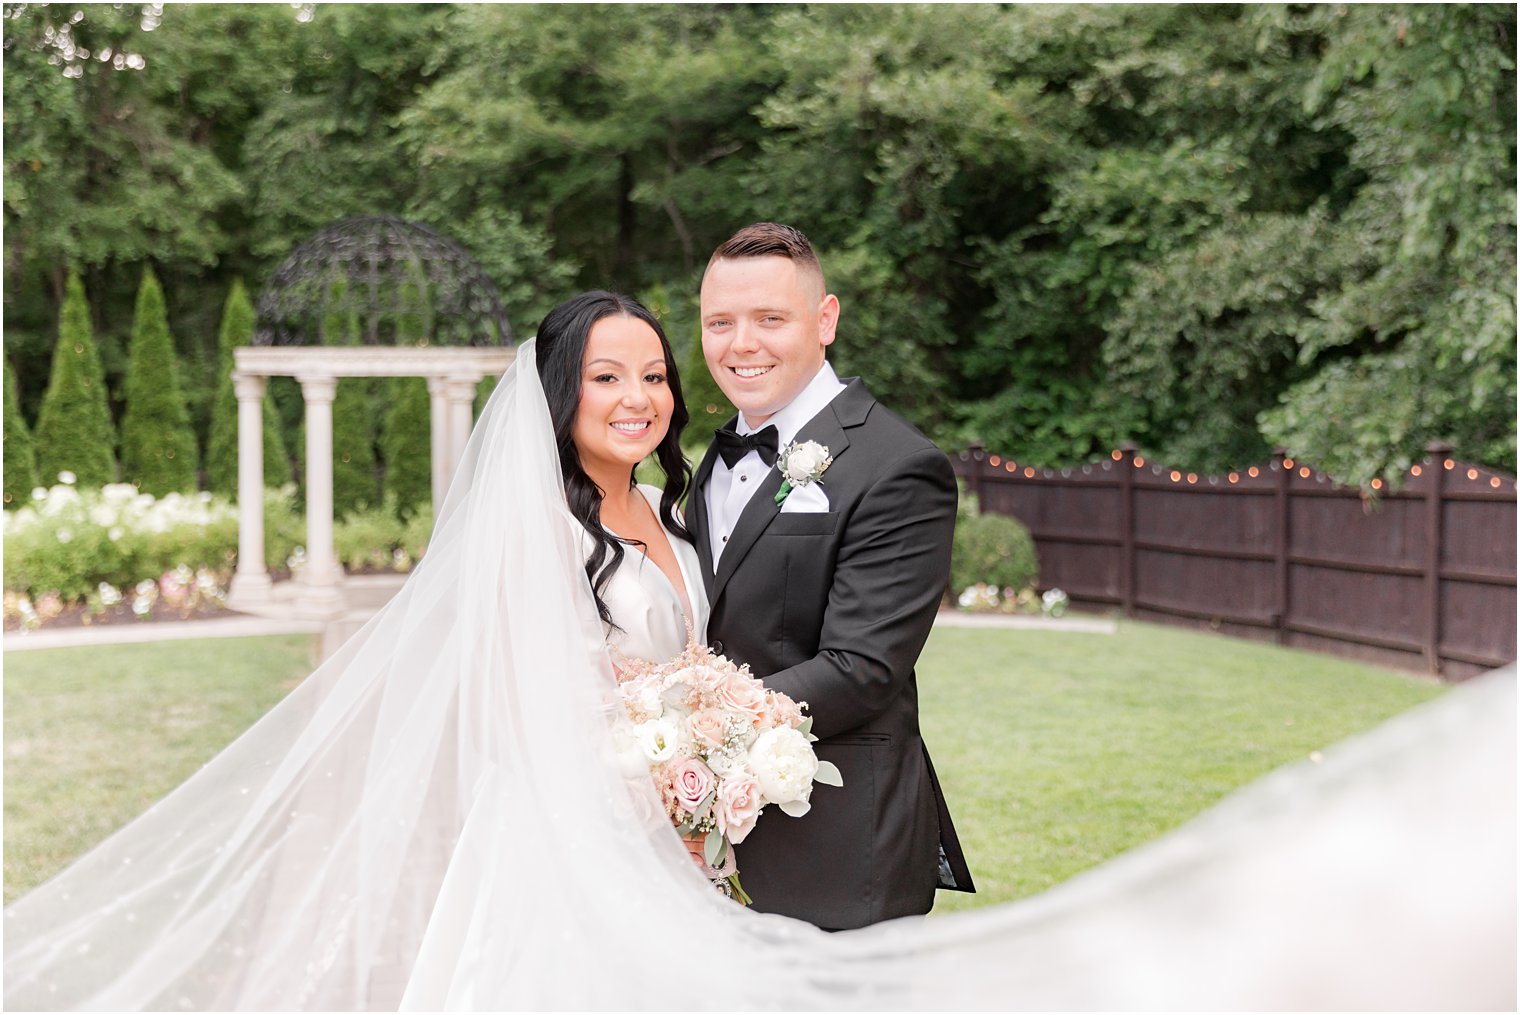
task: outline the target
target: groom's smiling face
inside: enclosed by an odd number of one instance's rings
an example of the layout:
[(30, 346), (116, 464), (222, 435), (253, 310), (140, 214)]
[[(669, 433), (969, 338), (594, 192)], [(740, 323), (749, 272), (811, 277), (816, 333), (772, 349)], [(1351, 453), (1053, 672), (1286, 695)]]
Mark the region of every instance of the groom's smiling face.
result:
[(836, 297), (824, 294), (822, 278), (815, 273), (799, 270), (795, 262), (779, 255), (715, 260), (706, 271), (701, 288), (702, 341), (705, 360), (719, 386), (752, 427), (758, 427), (797, 396), (823, 365), (825, 348), (834, 341), (839, 308)]

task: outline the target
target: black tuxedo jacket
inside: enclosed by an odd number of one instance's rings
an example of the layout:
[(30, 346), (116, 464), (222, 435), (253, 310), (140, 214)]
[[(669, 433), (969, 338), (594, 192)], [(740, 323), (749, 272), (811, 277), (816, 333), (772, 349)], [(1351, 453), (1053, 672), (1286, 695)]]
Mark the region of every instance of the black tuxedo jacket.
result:
[(711, 609), (707, 638), (714, 650), (750, 667), (766, 684), (809, 704), (818, 756), (838, 765), (844, 787), (814, 786), (811, 811), (801, 819), (767, 811), (736, 851), (742, 881), (757, 910), (797, 917), (829, 929), (849, 929), (931, 909), (937, 884), (972, 892), (972, 882), (919, 729), (915, 667), (947, 583), (957, 498), (954, 474), (945, 455), (913, 427), (875, 401), (858, 378), (852, 380), (794, 439), (826, 445), (834, 460), (821, 480), (831, 508), (825, 513), (782, 513), (774, 501), (782, 476), (773, 468), (753, 493), (713, 571), (705, 493), (717, 453), (710, 447), (697, 472), (686, 518), (702, 563)]

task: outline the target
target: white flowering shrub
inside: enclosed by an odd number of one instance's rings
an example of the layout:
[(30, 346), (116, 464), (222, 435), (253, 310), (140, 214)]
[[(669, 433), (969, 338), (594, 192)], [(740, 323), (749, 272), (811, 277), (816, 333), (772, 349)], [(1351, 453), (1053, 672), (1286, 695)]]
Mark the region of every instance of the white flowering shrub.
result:
[[(44, 603), (70, 604), (101, 595), (102, 585), (114, 590), (129, 589), (173, 572), (188, 573), (192, 585), (202, 572), (221, 577), (222, 585), (235, 563), (238, 538), (237, 506), (211, 493), (170, 494), (158, 499), (127, 484), (110, 484), (98, 489), (75, 489), (66, 473), (58, 485), (33, 491), (29, 503), (3, 514), (5, 592), (29, 598), (35, 608)], [(293, 490), (270, 491), (266, 500), (266, 542), (271, 560), (282, 561), (291, 553), (290, 535), (301, 530), (290, 503)]]

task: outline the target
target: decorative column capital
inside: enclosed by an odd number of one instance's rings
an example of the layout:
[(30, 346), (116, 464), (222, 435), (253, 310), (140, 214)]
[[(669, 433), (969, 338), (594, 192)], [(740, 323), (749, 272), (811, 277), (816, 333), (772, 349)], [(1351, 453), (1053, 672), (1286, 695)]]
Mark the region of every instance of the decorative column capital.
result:
[(473, 403), (476, 394), (479, 376), (474, 377), (453, 375), (443, 379), (443, 392), (450, 401), (457, 402), (468, 402)]
[(246, 374), (235, 371), (232, 376), (236, 398), (239, 402), (260, 401), (265, 393), (267, 385), (267, 377), (260, 375)]
[(330, 375), (306, 375), (296, 377), (302, 389), (303, 400), (307, 403), (332, 403), (335, 397), (337, 385), (337, 378)]

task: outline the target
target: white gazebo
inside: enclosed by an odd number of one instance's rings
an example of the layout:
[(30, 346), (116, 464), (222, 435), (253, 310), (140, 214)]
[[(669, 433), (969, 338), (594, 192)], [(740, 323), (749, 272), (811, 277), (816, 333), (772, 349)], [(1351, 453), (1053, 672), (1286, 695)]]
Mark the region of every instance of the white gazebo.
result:
[(431, 397), (431, 483), (434, 508), (439, 508), (471, 432), (477, 383), (487, 375), (502, 375), (516, 355), (512, 347), (347, 347), (261, 346), (235, 349), (234, 385), (238, 402), (240, 535), (237, 565), (229, 594), (229, 605), (240, 610), (258, 609), (272, 601), (272, 581), (265, 566), (262, 402), (269, 376), (293, 376), (300, 384), (305, 407), (306, 562), (296, 609), (314, 619), (334, 617), (344, 610), (343, 575), (333, 547), (332, 405), (340, 377), (424, 377)]

